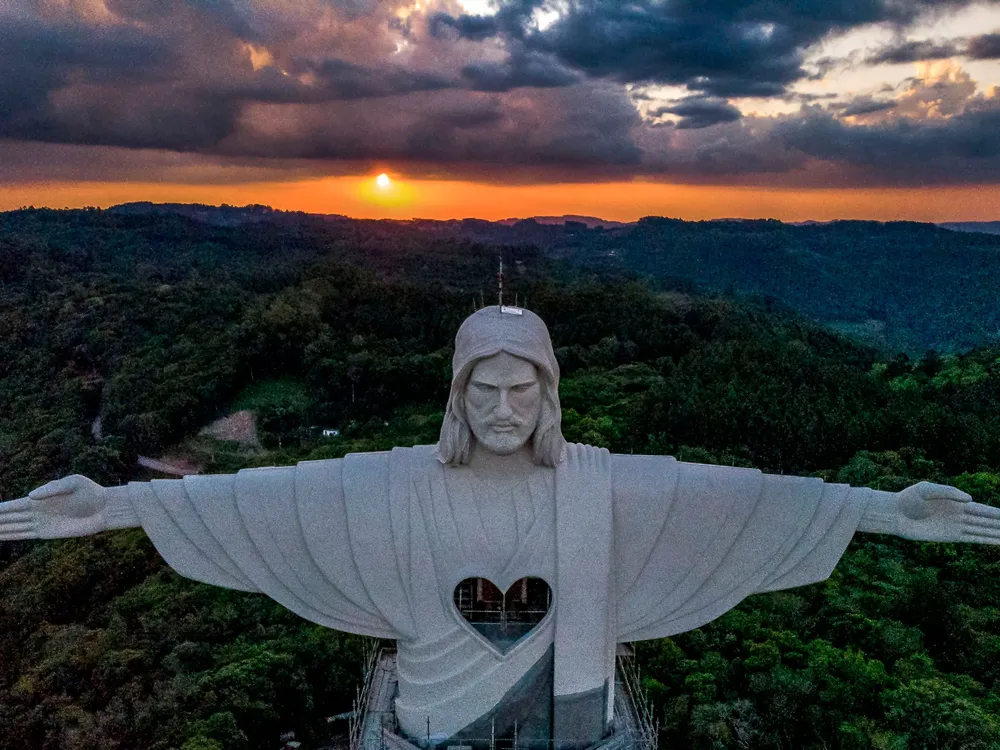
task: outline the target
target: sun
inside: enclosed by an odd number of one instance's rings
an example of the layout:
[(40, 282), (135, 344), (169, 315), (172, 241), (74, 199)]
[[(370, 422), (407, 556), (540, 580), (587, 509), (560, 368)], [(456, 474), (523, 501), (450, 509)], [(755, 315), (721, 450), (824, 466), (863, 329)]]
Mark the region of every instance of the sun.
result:
[(382, 189), (385, 189), (389, 187), (391, 182), (389, 176), (384, 173), (377, 175), (376, 182), (377, 186)]

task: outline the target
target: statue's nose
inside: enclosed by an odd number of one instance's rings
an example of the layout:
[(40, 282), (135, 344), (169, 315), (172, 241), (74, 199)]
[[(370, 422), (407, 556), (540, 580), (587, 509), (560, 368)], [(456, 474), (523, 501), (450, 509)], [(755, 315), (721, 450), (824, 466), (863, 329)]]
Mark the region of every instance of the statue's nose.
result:
[(508, 418), (513, 415), (513, 411), (510, 405), (508, 395), (505, 390), (501, 390), (499, 396), (499, 402), (494, 412), (494, 416), (499, 419)]

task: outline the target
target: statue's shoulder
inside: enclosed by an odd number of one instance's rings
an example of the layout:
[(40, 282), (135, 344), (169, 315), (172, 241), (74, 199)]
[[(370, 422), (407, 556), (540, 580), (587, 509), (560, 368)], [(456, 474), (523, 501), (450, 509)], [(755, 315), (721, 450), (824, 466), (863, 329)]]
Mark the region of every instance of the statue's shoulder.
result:
[(398, 447), (388, 451), (384, 451), (347, 454), (343, 460), (345, 474), (362, 475), (373, 477), (380, 476), (388, 477), (391, 471), (406, 467), (414, 469), (431, 470), (441, 468), (436, 445), (419, 445), (411, 447)]
[(408, 493), (399, 491), (420, 472), (441, 471), (441, 465), (437, 460), (436, 445), (398, 448), (387, 451), (348, 454), (343, 460), (342, 481), (348, 506), (353, 507), (359, 504), (371, 510), (383, 506), (387, 507), (392, 497), (408, 497)]
[(644, 468), (648, 468), (676, 470), (679, 462), (673, 456), (661, 455), (622, 454), (610, 453), (612, 470), (616, 473), (625, 473), (633, 471), (640, 471)]
[(610, 455), (613, 488), (615, 496), (644, 497), (650, 493), (659, 494), (676, 475), (680, 463), (673, 456), (656, 455), (615, 454)]

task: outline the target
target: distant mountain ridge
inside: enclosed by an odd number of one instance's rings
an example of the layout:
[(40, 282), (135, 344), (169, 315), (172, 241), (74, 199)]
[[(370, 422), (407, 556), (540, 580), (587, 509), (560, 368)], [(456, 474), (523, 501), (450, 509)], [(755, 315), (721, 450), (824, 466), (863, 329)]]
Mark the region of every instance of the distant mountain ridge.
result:
[(219, 226), (240, 226), (244, 224), (274, 221), (288, 218), (321, 217), (329, 219), (344, 219), (348, 217), (335, 214), (312, 214), (274, 209), (267, 205), (254, 204), (238, 207), (225, 204), (218, 206), (203, 204), (164, 203), (160, 204), (143, 201), (115, 205), (107, 209), (112, 214), (137, 216), (153, 214), (175, 214), (203, 223)]
[(127, 204), (109, 211), (136, 217), (149, 214), (175, 213), (197, 222), (240, 231), (269, 225), (299, 227), (323, 247), (327, 236), (378, 237), (386, 251), (347, 251), (354, 245), (338, 240), (348, 262), (371, 264), (388, 271), (410, 261), (390, 251), (398, 243), (423, 244), (421, 237), (435, 239), (434, 267), (453, 279), (458, 271), (452, 259), (463, 242), (511, 253), (519, 248), (598, 279), (634, 275), (647, 278), (664, 290), (677, 289), (755, 298), (770, 306), (784, 306), (871, 344), (919, 355), (930, 348), (942, 352), (960, 351), (1000, 341), (1000, 236), (990, 233), (1000, 222), (953, 222), (940, 226), (930, 223), (854, 221), (812, 222), (795, 225), (773, 220), (730, 219), (694, 222), (650, 216), (631, 224), (614, 223), (587, 216), (544, 217), (496, 222), (474, 219), (448, 220), (355, 220), (340, 216), (276, 211), (265, 206), (249, 207)]
[(539, 224), (549, 225), (582, 224), (588, 229), (601, 228), (611, 229), (626, 226), (629, 222), (613, 221), (591, 216), (575, 215), (564, 215), (560, 216), (536, 216), (521, 218), (510, 218), (501, 220), (497, 223), (511, 226), (523, 221), (533, 221)]
[(1000, 234), (1000, 221), (992, 221), (988, 222), (946, 222), (938, 223), (938, 226), (955, 231), (966, 232), (977, 232), (991, 234)]

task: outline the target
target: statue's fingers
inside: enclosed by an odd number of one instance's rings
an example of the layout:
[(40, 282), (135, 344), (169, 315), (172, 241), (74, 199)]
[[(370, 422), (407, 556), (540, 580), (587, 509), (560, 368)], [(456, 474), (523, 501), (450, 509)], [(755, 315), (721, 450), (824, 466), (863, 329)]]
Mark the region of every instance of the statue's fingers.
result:
[(36, 528), (34, 522), (30, 521), (20, 521), (18, 522), (6, 522), (0, 523), (0, 535), (7, 533), (12, 533), (26, 531), (32, 531)]
[(32, 500), (28, 497), (17, 499), (0, 503), (0, 516), (13, 514), (30, 512)]
[(17, 512), (0, 513), (0, 526), (10, 523), (29, 522), (33, 522), (35, 517), (34, 513), (27, 511), (15, 511)]
[(968, 529), (992, 529), (1000, 532), (1000, 518), (982, 518), (978, 516), (970, 516), (962, 520), (963, 526)]
[(986, 520), (966, 519), (963, 525), (963, 529), (972, 533), (983, 534), (1000, 534), (1000, 521), (996, 520)]
[(989, 519), (1000, 519), (1000, 508), (990, 506), (979, 503), (971, 502), (965, 510), (966, 516)]

